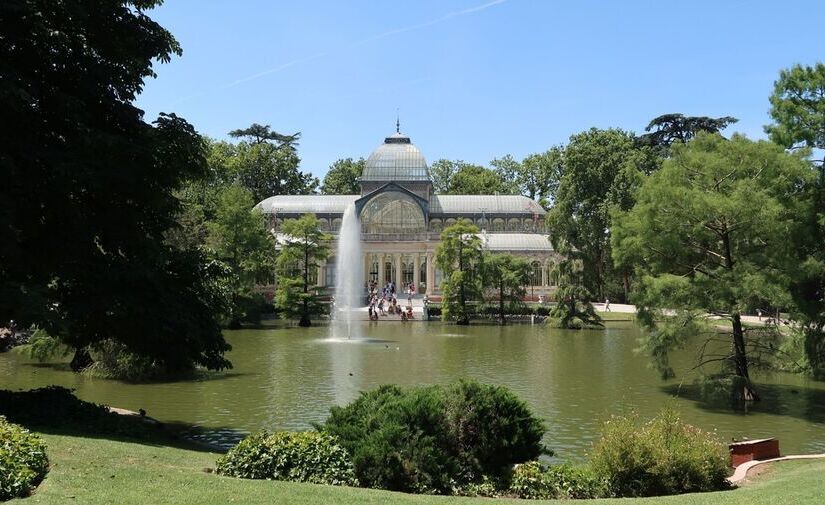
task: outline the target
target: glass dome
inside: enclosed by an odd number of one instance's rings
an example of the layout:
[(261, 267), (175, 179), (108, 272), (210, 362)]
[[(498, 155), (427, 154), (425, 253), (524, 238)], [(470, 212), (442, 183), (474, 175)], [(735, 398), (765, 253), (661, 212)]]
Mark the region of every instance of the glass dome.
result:
[(361, 180), (366, 181), (429, 181), (429, 173), (425, 158), (415, 145), (411, 143), (410, 138), (400, 133), (396, 133), (389, 137), (368, 157)]
[(360, 216), (363, 232), (370, 234), (394, 234), (415, 233), (427, 231), (424, 214), (420, 206), (410, 195), (397, 191), (388, 191), (378, 195), (368, 201), (363, 208)]

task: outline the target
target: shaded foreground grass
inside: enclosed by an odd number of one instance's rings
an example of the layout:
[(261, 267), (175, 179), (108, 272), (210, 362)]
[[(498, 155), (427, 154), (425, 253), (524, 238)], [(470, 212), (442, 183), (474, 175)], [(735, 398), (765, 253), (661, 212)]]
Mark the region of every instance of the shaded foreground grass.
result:
[[(204, 505), (234, 503), (253, 504), (271, 504), (275, 503), (306, 504), (332, 503), (341, 504), (440, 504), (453, 503), (487, 505), (498, 503), (519, 503), (523, 505), (544, 502), (523, 500), (496, 500), (414, 495), (363, 489), (267, 481), (253, 481), (218, 476), (205, 470), (214, 467), (217, 454), (135, 442), (50, 434), (42, 434), (48, 446), (51, 469), (46, 479), (31, 497), (7, 503), (34, 504), (181, 504)], [(565, 503), (613, 503), (625, 505), (640, 503), (747, 505), (754, 504), (825, 504), (825, 461), (819, 460), (779, 463), (741, 489), (725, 492), (687, 495), (650, 499), (640, 499), (580, 501)]]

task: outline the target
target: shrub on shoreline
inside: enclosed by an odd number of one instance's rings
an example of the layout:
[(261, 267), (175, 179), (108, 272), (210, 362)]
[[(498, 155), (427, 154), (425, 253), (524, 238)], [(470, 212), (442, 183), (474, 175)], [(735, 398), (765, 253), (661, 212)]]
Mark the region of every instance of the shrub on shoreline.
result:
[(255, 479), (279, 480), (320, 484), (354, 486), (358, 484), (347, 452), (337, 444), (336, 439), (328, 434), (311, 431), (306, 432), (279, 432), (272, 434), (261, 432), (249, 436), (218, 459), (216, 470), (218, 474), (240, 478)]
[(382, 386), (361, 396), (345, 407), (332, 407), (329, 418), (319, 428), (336, 436), (352, 456), (356, 476), (365, 487), (420, 493), (452, 494), (457, 489), (467, 489), (473, 485), (506, 480), (513, 464), (535, 459), (546, 450), (540, 442), (545, 430), (541, 421), (533, 416), (526, 404), (504, 387), (484, 385), (470, 381), (461, 381), (452, 385), (418, 387), (404, 390), (396, 386)]
[(45, 450), (45, 445), (39, 437), (22, 427), (7, 421), (4, 416), (0, 416), (0, 501), (27, 496), (31, 491), (44, 477), (48, 470), (48, 460)]
[(602, 438), (595, 444), (591, 455), (590, 466), (595, 476), (605, 482), (611, 496), (624, 497), (654, 496), (723, 490), (731, 487), (726, 479), (728, 474), (727, 452), (723, 444), (711, 434), (683, 422), (675, 411), (666, 408), (654, 418), (641, 426), (635, 418), (613, 417), (603, 425)]

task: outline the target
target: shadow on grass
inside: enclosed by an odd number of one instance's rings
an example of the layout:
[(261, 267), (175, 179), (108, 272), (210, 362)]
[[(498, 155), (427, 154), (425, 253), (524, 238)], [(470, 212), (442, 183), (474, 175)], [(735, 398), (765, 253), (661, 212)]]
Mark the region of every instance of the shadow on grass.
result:
[(767, 384), (757, 384), (756, 388), (761, 398), (759, 402), (746, 402), (738, 400), (732, 392), (718, 387), (710, 387), (706, 384), (694, 383), (695, 384), (668, 385), (661, 388), (667, 394), (695, 402), (700, 409), (716, 413), (732, 413), (742, 415), (747, 415), (753, 413), (762, 413), (793, 417), (816, 423), (825, 423), (825, 390), (793, 385)]
[(0, 391), (0, 413), (11, 422), (19, 424), (39, 433), (121, 441), (160, 447), (165, 446), (207, 452), (223, 452), (243, 438), (246, 434), (227, 427), (202, 427), (180, 421), (161, 423), (153, 419), (136, 415), (124, 415), (113, 413), (104, 406), (78, 399), (69, 389), (55, 386), (27, 391)]

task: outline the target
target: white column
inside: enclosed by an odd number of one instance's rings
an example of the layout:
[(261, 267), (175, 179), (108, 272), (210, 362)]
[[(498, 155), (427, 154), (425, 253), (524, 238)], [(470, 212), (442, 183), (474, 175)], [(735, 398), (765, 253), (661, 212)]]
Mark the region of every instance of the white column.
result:
[(429, 251), (426, 255), (426, 291), (428, 295), (432, 296), (435, 290), (435, 275), (433, 266), (433, 253)]
[(379, 289), (383, 287), (386, 283), (385, 275), (384, 254), (380, 252), (377, 256), (379, 268), (378, 269), (378, 275)]
[(363, 253), (363, 263), (364, 269), (362, 273), (363, 278), (362, 281), (366, 287), (368, 285), (369, 279), (370, 263), (371, 265), (370, 257), (370, 253)]
[(548, 265), (547, 261), (545, 260), (542, 267), (542, 286), (546, 287), (549, 283), (548, 273), (547, 269)]
[(413, 282), (417, 294), (419, 288), (420, 276), (420, 263), (419, 265), (420, 258), (417, 252), (413, 257), (413, 261), (414, 263), (413, 268)]
[(325, 268), (326, 262), (318, 264), (317, 277), (316, 285), (319, 286), (325, 286)]
[(395, 259), (396, 272), (395, 279), (395, 285), (397, 290), (400, 289), (402, 280), (402, 267), (401, 262), (402, 256), (400, 253), (394, 255)]

